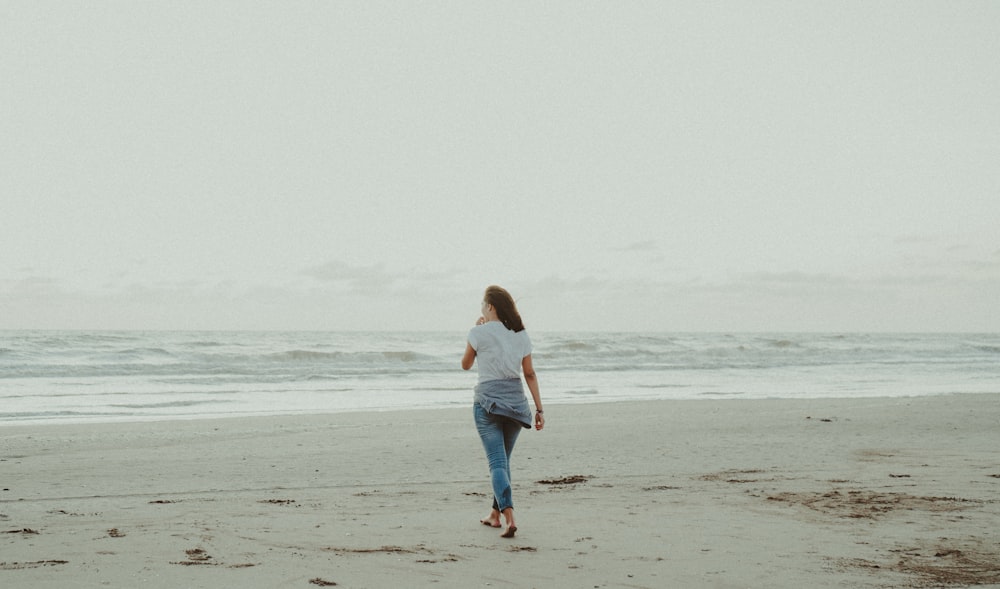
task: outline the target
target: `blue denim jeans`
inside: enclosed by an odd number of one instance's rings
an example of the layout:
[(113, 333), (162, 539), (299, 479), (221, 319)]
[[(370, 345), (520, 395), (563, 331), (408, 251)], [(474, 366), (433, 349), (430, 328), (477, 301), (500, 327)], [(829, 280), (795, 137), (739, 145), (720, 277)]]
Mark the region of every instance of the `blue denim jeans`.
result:
[(502, 511), (513, 506), (511, 488), (510, 457), (522, 425), (511, 419), (501, 416), (488, 414), (478, 403), (474, 403), (474, 413), (475, 423), (487, 457), (489, 465), (494, 496), (493, 508)]

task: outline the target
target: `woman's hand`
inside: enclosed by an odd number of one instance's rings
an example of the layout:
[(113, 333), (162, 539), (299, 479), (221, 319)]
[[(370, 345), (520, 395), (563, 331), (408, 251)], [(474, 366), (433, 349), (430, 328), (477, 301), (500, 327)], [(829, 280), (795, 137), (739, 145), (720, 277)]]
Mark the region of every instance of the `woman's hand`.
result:
[(535, 429), (540, 431), (544, 428), (545, 422), (544, 416), (542, 412), (536, 410), (535, 417)]
[(480, 316), (476, 322), (476, 325), (482, 325), (487, 322), (485, 318), (481, 316), (481, 318)]

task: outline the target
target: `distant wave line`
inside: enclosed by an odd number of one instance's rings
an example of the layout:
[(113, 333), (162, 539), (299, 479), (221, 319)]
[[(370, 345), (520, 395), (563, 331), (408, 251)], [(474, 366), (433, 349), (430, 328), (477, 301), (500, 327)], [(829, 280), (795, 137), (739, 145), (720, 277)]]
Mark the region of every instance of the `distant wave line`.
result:
[(174, 401), (154, 403), (146, 403), (110, 404), (109, 407), (135, 409), (156, 409), (160, 408), (191, 407), (205, 404), (228, 403), (237, 402), (229, 399), (207, 399), (205, 400), (179, 401)]

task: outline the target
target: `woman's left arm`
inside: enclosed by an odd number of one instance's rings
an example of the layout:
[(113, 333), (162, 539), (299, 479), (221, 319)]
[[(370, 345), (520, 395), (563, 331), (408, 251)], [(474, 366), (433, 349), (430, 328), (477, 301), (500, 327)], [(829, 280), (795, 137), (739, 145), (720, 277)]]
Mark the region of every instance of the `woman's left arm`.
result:
[(534, 370), (530, 353), (522, 359), (522, 370), (525, 381), (531, 394), (536, 408), (535, 419), (535, 426), (536, 430), (542, 430), (545, 423), (537, 376)]

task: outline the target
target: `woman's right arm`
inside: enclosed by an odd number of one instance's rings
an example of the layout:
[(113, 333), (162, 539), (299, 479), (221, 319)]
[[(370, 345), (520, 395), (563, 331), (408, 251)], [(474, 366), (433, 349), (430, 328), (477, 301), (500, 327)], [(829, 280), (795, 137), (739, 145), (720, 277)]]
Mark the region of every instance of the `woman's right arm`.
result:
[(470, 370), (474, 364), (476, 356), (476, 352), (470, 343), (467, 342), (467, 346), (461, 363), (463, 370)]

